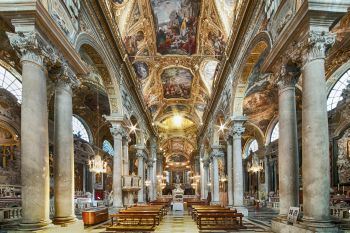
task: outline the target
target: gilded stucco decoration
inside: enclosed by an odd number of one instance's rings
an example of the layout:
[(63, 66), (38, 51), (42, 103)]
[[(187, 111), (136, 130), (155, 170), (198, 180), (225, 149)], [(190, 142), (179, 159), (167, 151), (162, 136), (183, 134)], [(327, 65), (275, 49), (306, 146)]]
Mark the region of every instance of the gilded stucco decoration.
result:
[[(146, 106), (151, 114), (156, 128), (160, 136), (160, 146), (165, 148), (171, 138), (178, 137), (182, 138), (182, 147), (186, 144), (196, 145), (196, 135), (202, 124), (202, 117), (212, 93), (218, 68), (225, 54), (226, 45), (230, 35), (224, 26), (232, 23), (235, 16), (231, 17), (229, 22), (222, 23), (221, 9), (215, 0), (203, 1), (197, 0), (193, 1), (187, 0), (148, 0), (111, 1), (109, 7), (117, 25), (118, 33), (123, 44), (125, 55), (131, 62), (135, 77), (141, 88)], [(230, 8), (238, 10), (240, 3), (236, 4), (229, 1), (224, 1)], [(181, 124), (176, 123), (181, 120)], [(194, 145), (192, 150), (196, 149)]]

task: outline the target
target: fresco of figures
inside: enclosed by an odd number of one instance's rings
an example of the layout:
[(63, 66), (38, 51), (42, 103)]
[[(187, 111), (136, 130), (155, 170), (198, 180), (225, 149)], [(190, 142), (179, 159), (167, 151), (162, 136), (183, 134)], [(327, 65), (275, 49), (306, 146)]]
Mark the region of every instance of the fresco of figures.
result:
[(218, 35), (211, 31), (209, 31), (208, 35), (208, 39), (210, 42), (214, 51), (214, 54), (217, 56), (222, 56), (226, 48), (226, 42), (223, 34), (220, 31)]
[(188, 70), (183, 68), (173, 67), (175, 68), (171, 68), (165, 69), (161, 75), (161, 78), (163, 86), (164, 98), (170, 99), (173, 98), (180, 98), (189, 99), (191, 94), (191, 88), (193, 76), (191, 72)]
[(190, 55), (195, 53), (196, 47), (196, 34), (197, 30), (200, 5), (198, 0), (152, 0), (152, 10), (153, 10), (157, 39), (157, 49), (159, 53), (163, 55), (170, 54)]
[(149, 70), (148, 65), (144, 62), (135, 62), (133, 65), (133, 67), (135, 71), (136, 75), (138, 79), (143, 80), (147, 78), (149, 74)]
[(124, 39), (124, 42), (126, 50), (130, 57), (131, 56), (135, 56), (139, 50), (140, 50), (142, 45), (144, 41), (144, 34), (142, 31), (138, 31), (135, 35), (126, 36)]

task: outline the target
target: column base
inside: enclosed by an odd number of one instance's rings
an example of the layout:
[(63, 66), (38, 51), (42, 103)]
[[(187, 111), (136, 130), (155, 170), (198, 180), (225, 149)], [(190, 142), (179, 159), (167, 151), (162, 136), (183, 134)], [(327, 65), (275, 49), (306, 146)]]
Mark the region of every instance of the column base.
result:
[(68, 224), (70, 224), (76, 222), (78, 219), (74, 216), (71, 216), (67, 217), (55, 217), (53, 220), (53, 224), (57, 225), (61, 225), (62, 227)]
[(248, 217), (248, 209), (246, 207), (242, 206), (233, 206), (232, 209), (236, 209), (237, 211), (237, 213), (241, 213), (245, 216), (243, 217)]
[(286, 217), (280, 216), (275, 218), (274, 218), (271, 223), (271, 228), (273, 232), (280, 233), (335, 233), (339, 232), (339, 228), (329, 222), (319, 222), (313, 221), (315, 222), (306, 221), (300, 222), (293, 224), (288, 223), (286, 219)]
[(19, 227), (19, 231), (35, 231), (42, 230), (53, 227), (54, 226), (50, 220), (46, 221), (42, 221), (35, 223), (20, 223)]
[[(28, 224), (23, 224), (20, 225), (20, 229), (12, 231), (10, 231), (8, 232), (15, 233), (25, 233), (31, 231), (29, 232), (38, 233), (58, 233), (75, 232), (77, 233), (84, 232), (84, 224), (82, 220), (77, 220), (68, 224), (62, 225), (61, 226), (57, 225), (50, 224), (48, 225), (44, 228), (39, 229), (37, 228), (29, 228), (27, 225), (30, 225)], [(26, 225), (27, 228), (22, 228), (24, 227), (21, 225)]]

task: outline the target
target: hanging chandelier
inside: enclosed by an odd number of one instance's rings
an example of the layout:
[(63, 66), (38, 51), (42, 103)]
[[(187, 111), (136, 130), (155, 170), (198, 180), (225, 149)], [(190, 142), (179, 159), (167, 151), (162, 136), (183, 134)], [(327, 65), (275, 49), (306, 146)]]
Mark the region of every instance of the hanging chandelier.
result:
[(100, 155), (98, 154), (96, 155), (95, 155), (93, 159), (89, 160), (89, 171), (95, 173), (106, 173), (107, 171), (107, 162), (103, 161)]
[(262, 161), (259, 161), (258, 155), (255, 153), (253, 153), (252, 156), (252, 163), (248, 162), (247, 167), (248, 172), (255, 173), (259, 172), (263, 170), (263, 166)]
[[(106, 173), (107, 171), (107, 162), (103, 160), (98, 151), (97, 154), (92, 158), (94, 159), (90, 159), (88, 163), (89, 165), (89, 171), (95, 173)], [(99, 93), (97, 89), (97, 115), (98, 117), (100, 113), (99, 110)], [(97, 119), (97, 126), (98, 124), (97, 131), (97, 141), (99, 141), (99, 128), (100, 130), (99, 123), (100, 119)]]

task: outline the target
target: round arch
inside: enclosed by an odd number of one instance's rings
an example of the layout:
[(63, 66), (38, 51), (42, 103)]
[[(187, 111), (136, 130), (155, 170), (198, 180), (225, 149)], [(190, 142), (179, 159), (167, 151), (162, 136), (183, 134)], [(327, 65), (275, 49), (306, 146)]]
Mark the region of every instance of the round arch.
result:
[[(238, 73), (239, 78), (235, 84), (236, 86), (233, 91), (233, 101), (232, 106), (233, 116), (238, 115), (243, 115), (243, 102), (248, 84), (247, 80), (249, 76), (252, 71), (254, 66), (262, 54), (271, 50), (272, 42), (271, 38), (268, 32), (264, 31), (256, 35), (252, 40), (245, 54), (246, 54), (244, 58)], [(250, 64), (245, 63), (249, 60)]]
[(79, 34), (76, 40), (75, 48), (78, 52), (86, 45), (90, 47), (98, 54), (101, 59), (103, 64), (108, 72), (108, 74), (103, 76), (103, 82), (105, 89), (106, 87), (111, 113), (111, 114), (115, 113), (123, 115), (121, 92), (119, 86), (117, 82), (117, 78), (113, 77), (117, 75), (114, 70), (114, 66), (112, 61), (110, 60), (104, 47), (101, 47), (95, 38), (94, 38), (89, 34), (84, 32), (84, 33)]

